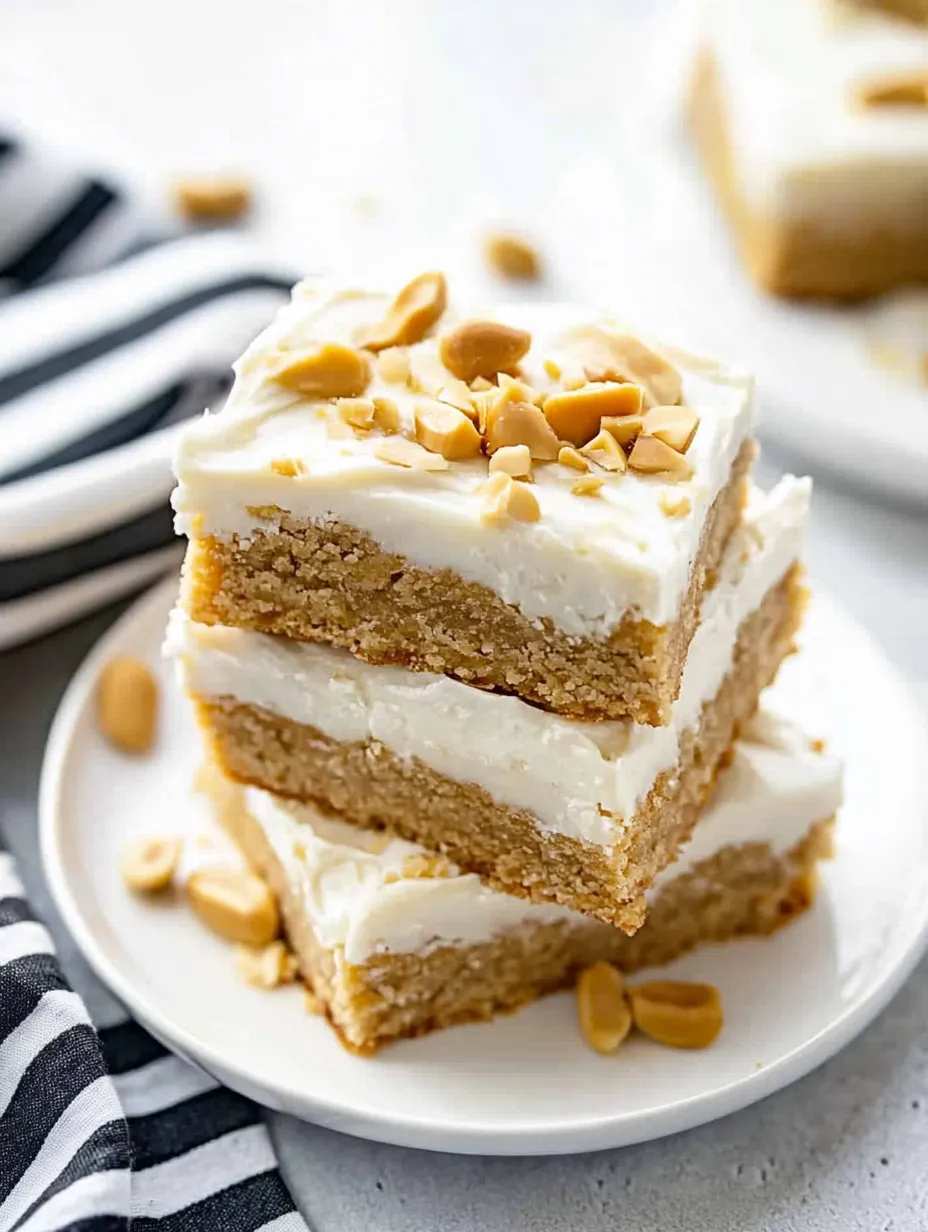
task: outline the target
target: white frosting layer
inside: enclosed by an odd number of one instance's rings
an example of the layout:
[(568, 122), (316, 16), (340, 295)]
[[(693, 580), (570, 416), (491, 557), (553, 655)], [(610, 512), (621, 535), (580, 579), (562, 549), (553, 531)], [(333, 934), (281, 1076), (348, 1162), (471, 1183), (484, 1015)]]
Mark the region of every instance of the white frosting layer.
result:
[[(378, 460), (374, 451), (383, 438), (332, 437), (326, 423), (332, 407), (296, 397), (269, 378), (284, 349), (296, 352), (319, 340), (353, 342), (362, 328), (380, 320), (390, 295), (343, 291), (319, 282), (297, 285), (292, 300), (237, 364), (235, 384), (225, 409), (192, 425), (182, 438), (175, 458), (177, 529), (187, 535), (248, 536), (257, 526), (274, 527), (247, 511), (272, 506), (313, 522), (342, 521), (367, 532), (383, 547), (427, 568), (448, 568), (487, 587), (530, 619), (547, 617), (569, 635), (604, 636), (629, 611), (660, 625), (676, 618), (709, 508), (729, 478), (733, 461), (752, 428), (752, 382), (746, 375), (727, 371), (708, 361), (666, 352), (683, 374), (684, 398), (700, 415), (700, 424), (687, 456), (694, 470), (692, 478), (668, 485), (665, 476), (608, 476), (599, 499), (581, 498), (569, 492), (577, 474), (557, 464), (536, 467), (533, 489), (542, 510), (539, 522), (489, 525), (480, 520), (483, 498), (476, 489), (488, 478), (486, 457), (454, 462), (446, 472), (415, 471)], [(627, 333), (610, 317), (567, 306), (521, 304), (518, 308), (445, 312), (440, 329), (472, 316), (497, 320), (529, 330), (534, 342), (521, 367), (527, 380), (540, 391), (553, 387), (543, 361), (552, 360), (576, 369), (583, 332), (593, 327)], [(376, 375), (366, 394), (388, 395), (397, 401), (405, 427), (412, 426), (414, 404), (423, 396)], [(690, 498), (689, 513), (669, 518), (660, 506), (667, 489)], [(437, 340), (431, 337), (411, 349), (416, 364), (437, 363)], [(293, 478), (272, 472), (270, 462), (284, 458), (300, 460), (306, 472)]]
[[(589, 921), (564, 907), (537, 905), (486, 888), (473, 873), (437, 878), (404, 876), (404, 861), (411, 855), (423, 854), (423, 849), (399, 839), (385, 839), (252, 787), (246, 790), (246, 806), (265, 833), (288, 874), (320, 943), (333, 950), (340, 946), (348, 963), (359, 963), (377, 953), (423, 952), (440, 945), (480, 943), (521, 925), (571, 921), (589, 926)], [(841, 769), (836, 759), (811, 751), (808, 737), (788, 720), (769, 710), (735, 749), (733, 759), (688, 845), (649, 891), (652, 898), (673, 879), (727, 846), (762, 841), (781, 854), (798, 843), (813, 823), (829, 818), (841, 804)]]
[(741, 190), (749, 202), (770, 215), (828, 217), (834, 225), (859, 223), (861, 215), (902, 216), (913, 224), (924, 214), (928, 190), (928, 111), (915, 107), (862, 107), (857, 100), (861, 85), (908, 71), (928, 72), (928, 29), (876, 13), (856, 12), (831, 0), (713, 0), (705, 39), (718, 69)]
[(703, 704), (715, 695), (728, 672), (739, 626), (760, 604), (766, 592), (782, 578), (799, 554), (808, 504), (809, 482), (789, 477), (767, 495), (754, 490), (741, 527), (733, 537), (714, 588), (704, 599), (701, 622), (691, 642), (680, 691), (667, 727), (651, 727), (625, 722), (579, 723), (548, 713), (515, 698), (478, 690), (444, 676), (366, 664), (346, 652), (237, 629), (194, 624), (179, 609), (172, 615), (166, 647), (180, 662), (184, 685), (192, 694), (208, 698), (231, 697), (316, 728), (338, 741), (379, 741), (399, 757), (416, 757), (443, 776), (479, 785), (500, 803), (532, 812), (541, 828), (610, 847), (662, 771), (676, 765), (680, 735), (696, 726)]

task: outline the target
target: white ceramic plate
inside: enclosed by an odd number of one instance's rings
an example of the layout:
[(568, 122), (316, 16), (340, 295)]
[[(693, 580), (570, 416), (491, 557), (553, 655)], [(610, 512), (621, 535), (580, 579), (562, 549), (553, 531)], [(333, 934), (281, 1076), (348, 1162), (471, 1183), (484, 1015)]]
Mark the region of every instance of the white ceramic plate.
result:
[[(199, 747), (191, 718), (158, 649), (176, 584), (167, 582), (144, 598), (110, 631), (74, 678), (50, 734), (41, 787), (42, 846), (47, 877), (63, 917), (96, 972), (156, 1036), (230, 1086), (273, 1108), (362, 1137), (437, 1150), (494, 1154), (562, 1153), (611, 1147), (679, 1131), (743, 1107), (803, 1075), (850, 1041), (888, 1001), (916, 963), (928, 936), (928, 739), (922, 716), (885, 660), (854, 624), (823, 600), (814, 605), (809, 621), (804, 671), (787, 664), (784, 685), (813, 727), (847, 758), (847, 804), (841, 816), (837, 857), (827, 868), (815, 910), (773, 938), (704, 949), (673, 966), (677, 975), (715, 982), (723, 992), (728, 1024), (716, 1045), (701, 1054), (678, 1053), (635, 1038), (613, 1059), (589, 1052), (578, 1035), (571, 996), (558, 995), (491, 1024), (465, 1026), (392, 1047), (371, 1061), (344, 1052), (323, 1022), (306, 1014), (296, 987), (261, 993), (239, 982), (228, 947), (208, 934), (182, 906), (138, 901), (123, 889), (116, 868), (122, 846), (134, 834), (179, 831), (202, 824), (203, 803), (191, 791)], [(91, 693), (101, 664), (115, 652), (141, 656), (161, 674), (163, 694), (159, 741), (155, 754), (139, 760), (119, 755), (105, 745), (94, 728)]]

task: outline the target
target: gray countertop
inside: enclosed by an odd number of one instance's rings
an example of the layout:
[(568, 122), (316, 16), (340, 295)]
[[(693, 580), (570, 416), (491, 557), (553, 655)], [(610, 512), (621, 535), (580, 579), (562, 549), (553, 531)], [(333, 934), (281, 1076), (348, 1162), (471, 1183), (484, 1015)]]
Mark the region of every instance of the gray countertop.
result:
[[(271, 1122), (285, 1175), (316, 1232), (412, 1228), (473, 1231), (527, 1227), (557, 1230), (656, 1229), (665, 1232), (703, 1227), (714, 1232), (748, 1229), (924, 1232), (928, 1217), (928, 959), (866, 1034), (821, 1069), (781, 1093), (720, 1122), (660, 1141), (584, 1157), (515, 1160), (456, 1157), (369, 1144), (275, 1115)], [(808, 554), (814, 584), (833, 593), (876, 638), (925, 701), (928, 694), (928, 516), (867, 503), (820, 480), (816, 490)], [(44, 737), (69, 675), (120, 609), (111, 609), (43, 640), (0, 656), (0, 712), (4, 717), (0, 759), (0, 818), (35, 905), (51, 924), (69, 973), (99, 1019), (113, 1012), (61, 929), (42, 884), (35, 833), (35, 797)]]

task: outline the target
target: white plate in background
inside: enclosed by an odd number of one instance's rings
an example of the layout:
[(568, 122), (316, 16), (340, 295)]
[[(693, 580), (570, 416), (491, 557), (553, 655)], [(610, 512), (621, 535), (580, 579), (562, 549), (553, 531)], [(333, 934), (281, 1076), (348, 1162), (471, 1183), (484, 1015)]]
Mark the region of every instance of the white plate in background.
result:
[[(740, 1109), (805, 1074), (851, 1040), (890, 1000), (919, 958), (928, 936), (928, 739), (924, 718), (885, 659), (856, 625), (825, 601), (817, 600), (808, 619), (804, 671), (790, 660), (783, 670), (809, 722), (847, 760), (847, 802), (839, 820), (837, 857), (824, 868), (820, 899), (810, 913), (772, 938), (703, 948), (672, 966), (675, 975), (714, 982), (722, 989), (727, 1025), (716, 1045), (702, 1053), (676, 1052), (635, 1037), (612, 1059), (593, 1054), (579, 1037), (571, 995), (557, 995), (490, 1024), (463, 1026), (388, 1048), (372, 1060), (345, 1052), (322, 1020), (306, 1015), (297, 987), (262, 992), (241, 983), (228, 946), (206, 932), (183, 906), (139, 900), (124, 889), (116, 869), (123, 846), (134, 835), (200, 828), (206, 804), (191, 791), (200, 749), (191, 715), (158, 651), (177, 584), (168, 581), (138, 602), (105, 636), (70, 684), (52, 729), (43, 770), (40, 801), (41, 842), (46, 875), (63, 918), (96, 973), (156, 1037), (230, 1086), (275, 1109), (360, 1137), (434, 1150), (489, 1154), (567, 1153), (612, 1147), (676, 1132)], [(116, 653), (141, 656), (161, 675), (163, 701), (157, 748), (138, 760), (115, 753), (98, 735), (93, 721), (93, 686), (103, 662)]]

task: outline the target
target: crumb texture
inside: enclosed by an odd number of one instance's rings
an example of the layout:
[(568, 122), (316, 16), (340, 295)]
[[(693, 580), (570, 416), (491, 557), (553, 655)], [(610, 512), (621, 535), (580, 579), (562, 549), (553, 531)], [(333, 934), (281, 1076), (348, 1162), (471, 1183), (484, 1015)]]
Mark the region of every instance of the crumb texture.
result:
[(678, 620), (665, 628), (629, 617), (604, 640), (580, 639), (563, 634), (549, 622), (533, 623), (482, 584), (466, 581), (452, 571), (419, 568), (401, 556), (383, 551), (369, 535), (345, 524), (318, 525), (284, 516), (275, 531), (257, 531), (249, 541), (206, 538), (191, 542), (185, 567), (185, 608), (195, 621), (247, 628), (345, 648), (368, 662), (451, 675), (470, 685), (509, 693), (566, 716), (590, 721), (627, 718), (652, 725), (664, 723), (679, 687), (687, 650), (698, 621), (699, 605), (739, 518), (754, 448), (750, 441), (741, 448), (730, 479), (711, 509)]
[(742, 935), (768, 935), (803, 912), (814, 899), (817, 861), (830, 855), (831, 821), (823, 819), (790, 851), (780, 856), (762, 842), (728, 847), (669, 883), (653, 903), (646, 923), (633, 937), (594, 921), (528, 924), (483, 944), (467, 946), (443, 946), (424, 954), (383, 954), (357, 966), (346, 963), (342, 954), (319, 945), (300, 901), (260, 827), (242, 808), (240, 793), (226, 793), (222, 822), (258, 873), (266, 878), (279, 898), (287, 933), (305, 978), (311, 982), (343, 1044), (354, 1051), (369, 1053), (397, 1039), (414, 1037), (461, 1022), (486, 1020), (572, 983), (580, 969), (599, 960), (611, 961), (627, 973), (669, 962), (701, 943), (726, 941)]
[(447, 855), (462, 868), (477, 873), (495, 888), (538, 902), (555, 902), (632, 932), (643, 923), (644, 890), (689, 836), (740, 724), (754, 712), (761, 690), (772, 681), (799, 625), (804, 595), (796, 567), (765, 598), (759, 609), (742, 623), (730, 671), (715, 698), (704, 705), (697, 728), (682, 735), (677, 765), (661, 774), (627, 826), (616, 826), (616, 845), (611, 849), (539, 829), (533, 814), (501, 805), (480, 787), (443, 777), (417, 758), (403, 759), (379, 742), (338, 742), (318, 730), (229, 698), (196, 699), (199, 718), (216, 761), (231, 778), (334, 811), (348, 821), (366, 828), (388, 827), (405, 838)]

